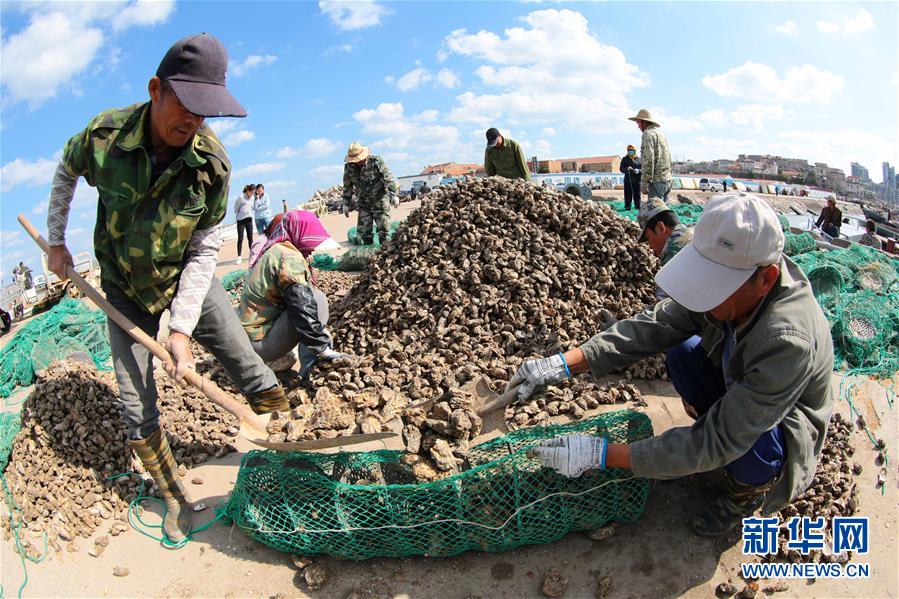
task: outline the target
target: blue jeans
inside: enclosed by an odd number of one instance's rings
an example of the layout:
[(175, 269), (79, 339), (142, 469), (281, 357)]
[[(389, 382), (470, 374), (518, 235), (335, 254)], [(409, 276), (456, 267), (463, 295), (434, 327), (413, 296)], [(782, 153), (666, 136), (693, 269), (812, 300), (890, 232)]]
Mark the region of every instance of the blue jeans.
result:
[(255, 224), (257, 231), (258, 235), (263, 235), (267, 227), (271, 220), (271, 219), (263, 217), (264, 218), (255, 218)]
[[(684, 400), (685, 407), (689, 406), (696, 414), (689, 414), (696, 419), (706, 413), (726, 392), (722, 368), (714, 365), (700, 345), (700, 337), (694, 336), (680, 344), (668, 349), (666, 353), (666, 366), (675, 388)], [(779, 472), (785, 460), (785, 445), (780, 425), (762, 434), (749, 451), (725, 467), (738, 482), (755, 486), (761, 485), (773, 479)]]

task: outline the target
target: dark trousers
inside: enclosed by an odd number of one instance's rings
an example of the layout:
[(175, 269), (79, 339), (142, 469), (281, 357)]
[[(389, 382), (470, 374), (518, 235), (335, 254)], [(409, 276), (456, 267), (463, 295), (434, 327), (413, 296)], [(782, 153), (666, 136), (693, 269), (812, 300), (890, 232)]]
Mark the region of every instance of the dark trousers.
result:
[[(201, 315), (192, 337), (210, 352), (226, 370), (242, 393), (247, 394), (262, 392), (274, 388), (279, 384), (275, 375), (255, 352), (219, 280), (214, 277), (203, 303)], [(158, 394), (153, 374), (153, 357), (149, 350), (131, 338), (129, 334), (111, 319), (107, 319), (112, 359), (118, 385), (120, 401), (129, 439), (145, 439), (159, 428)], [(160, 314), (151, 314), (142, 309), (116, 287), (103, 286), (107, 300), (148, 335), (155, 337), (159, 328)]]
[[(666, 363), (668, 371), (677, 392), (681, 395), (688, 413), (695, 418), (700, 417), (708, 411), (710, 407), (724, 396), (726, 390), (722, 368), (714, 365), (700, 345), (700, 338), (696, 335), (680, 344), (668, 349), (666, 353)], [(785, 460), (785, 444), (780, 426), (780, 425), (762, 434), (750, 450), (725, 467), (738, 482), (755, 486), (764, 484), (774, 478), (779, 472)]]
[(624, 186), (624, 194), (625, 210), (630, 210), (633, 203), (635, 209), (638, 210), (640, 209), (641, 198), (639, 184), (635, 185), (628, 175), (625, 175)]
[(839, 228), (832, 224), (824, 224), (822, 227), (823, 232), (832, 237), (839, 237)]
[(243, 243), (244, 234), (246, 234), (248, 251), (249, 252), (253, 242), (253, 217), (246, 217), (248, 218), (241, 219), (237, 221), (237, 255), (241, 257), (241, 251)]

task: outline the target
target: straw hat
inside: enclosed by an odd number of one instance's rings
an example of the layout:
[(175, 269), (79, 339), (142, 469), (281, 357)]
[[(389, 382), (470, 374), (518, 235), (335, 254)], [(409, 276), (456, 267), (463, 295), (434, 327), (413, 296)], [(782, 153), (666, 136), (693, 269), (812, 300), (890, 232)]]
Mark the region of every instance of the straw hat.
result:
[(651, 113), (648, 109), (640, 109), (636, 115), (632, 117), (628, 117), (628, 120), (636, 121), (641, 120), (655, 124), (660, 126), (660, 123), (654, 119)]
[(355, 163), (364, 161), (369, 157), (370, 153), (369, 148), (357, 142), (352, 142), (349, 147), (345, 159), (345, 163)]

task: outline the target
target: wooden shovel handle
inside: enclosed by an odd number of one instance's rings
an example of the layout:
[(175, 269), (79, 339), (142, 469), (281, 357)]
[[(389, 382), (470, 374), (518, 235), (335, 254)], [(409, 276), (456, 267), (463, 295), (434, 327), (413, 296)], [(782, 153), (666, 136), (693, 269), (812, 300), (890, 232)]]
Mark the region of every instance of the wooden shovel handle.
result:
[[(67, 265), (65, 274), (90, 299), (135, 340), (168, 366), (172, 365), (173, 361), (168, 351), (152, 337), (139, 328), (113, 306), (70, 265)], [(189, 370), (184, 377), (186, 382), (203, 393), (212, 402), (234, 415), (244, 424), (248, 424), (259, 431), (264, 437), (265, 433), (264, 420), (258, 416), (246, 405), (240, 402), (220, 388), (213, 382), (193, 370)], [(51, 247), (23, 214), (19, 214), (18, 221), (44, 252), (49, 255)]]

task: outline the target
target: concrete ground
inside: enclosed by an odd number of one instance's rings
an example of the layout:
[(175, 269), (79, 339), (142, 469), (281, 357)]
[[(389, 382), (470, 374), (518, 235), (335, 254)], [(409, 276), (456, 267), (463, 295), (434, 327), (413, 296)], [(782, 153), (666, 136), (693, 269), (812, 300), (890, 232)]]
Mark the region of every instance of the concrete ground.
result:
[[(715, 472), (704, 475), (654, 484), (642, 518), (632, 524), (618, 526), (615, 536), (594, 542), (583, 533), (572, 533), (555, 542), (496, 554), (469, 552), (450, 558), (373, 559), (361, 563), (318, 557), (330, 572), (329, 581), (318, 591), (310, 592), (287, 556), (247, 538), (239, 529), (216, 524), (180, 550), (168, 550), (133, 530), (112, 539), (107, 549), (98, 559), (87, 555), (93, 541), (81, 540), (78, 553), (53, 555), (39, 565), (28, 563), (28, 582), (23, 596), (112, 597), (346, 597), (355, 589), (363, 597), (542, 597), (540, 589), (549, 568), (556, 568), (570, 581), (565, 597), (593, 597), (599, 576), (611, 575), (614, 587), (608, 597), (712, 597), (717, 584), (728, 579), (743, 587), (736, 573), (742, 560), (738, 533), (716, 540), (696, 538), (688, 528), (689, 517), (716, 492), (720, 477)], [(875, 452), (862, 432), (854, 432), (855, 460), (865, 468), (859, 478), (859, 515), (871, 518), (871, 552), (852, 561), (871, 564), (871, 577), (863, 580), (791, 581), (783, 597), (896, 597), (899, 593), (897, 543), (899, 524), (896, 469), (892, 464), (883, 494), (876, 487)], [(202, 478), (203, 484), (188, 484), (192, 499), (211, 506), (195, 516), (195, 526), (214, 518), (214, 507), (228, 494), (236, 479), (240, 452), (193, 468), (185, 479)], [(656, 434), (690, 423), (671, 384), (663, 381), (639, 381)], [(866, 384), (854, 400), (876, 437), (883, 438), (890, 449), (896, 447), (899, 422), (879, 385)], [(0, 579), (4, 596), (12, 596), (24, 580), (24, 573), (11, 542), (0, 542)], [(356, 223), (339, 215), (326, 215), (324, 224), (338, 240), (345, 239), (346, 229)], [(232, 260), (236, 253), (233, 241), (222, 248), (221, 261)], [(28, 389), (2, 403), (8, 408), (28, 393)], [(128, 577), (112, 576), (115, 566), (129, 569)], [(414, 206), (403, 204), (392, 217), (406, 215)], [(848, 403), (840, 400), (836, 410), (849, 417)], [(248, 451), (252, 446), (240, 439), (239, 450)], [(219, 275), (235, 267), (222, 263)], [(833, 375), (834, 388), (839, 388), (840, 377)]]

